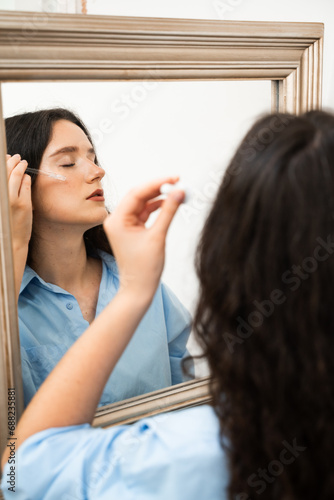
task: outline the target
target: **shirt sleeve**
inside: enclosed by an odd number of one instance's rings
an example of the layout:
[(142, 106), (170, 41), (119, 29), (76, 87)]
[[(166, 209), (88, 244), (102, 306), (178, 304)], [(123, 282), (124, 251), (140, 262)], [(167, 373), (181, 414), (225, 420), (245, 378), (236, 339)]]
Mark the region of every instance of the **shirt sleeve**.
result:
[(161, 285), (166, 325), (167, 330), (169, 354), (171, 371), (172, 385), (178, 384), (190, 380), (194, 379), (194, 364), (192, 358), (187, 361), (187, 365), (188, 374), (184, 374), (182, 368), (182, 360), (191, 356), (186, 347), (191, 330), (192, 319), (190, 314), (172, 291), (166, 284), (162, 283)]
[[(112, 428), (105, 431), (101, 429), (93, 429), (86, 423), (85, 425), (49, 429), (36, 434), (27, 439), (17, 451), (14, 478), (14, 490), (10, 488), (10, 483), (6, 483), (10, 476), (10, 465), (6, 464), (3, 475), (1, 486), (5, 499), (22, 500), (53, 500), (57, 499), (78, 500), (117, 498), (127, 499), (132, 498), (126, 495), (127, 486), (122, 475), (122, 463), (127, 456), (126, 444), (130, 441), (124, 435), (125, 441), (118, 438), (124, 434), (124, 426)], [(105, 488), (111, 496), (105, 496)]]

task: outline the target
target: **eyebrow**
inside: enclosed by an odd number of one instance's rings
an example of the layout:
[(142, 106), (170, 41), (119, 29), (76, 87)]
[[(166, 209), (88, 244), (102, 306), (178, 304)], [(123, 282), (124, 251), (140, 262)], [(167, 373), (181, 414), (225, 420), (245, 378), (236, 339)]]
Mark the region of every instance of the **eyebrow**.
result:
[[(69, 153), (73, 153), (73, 152), (77, 153), (79, 150), (80, 149), (76, 146), (68, 146), (57, 150), (49, 156), (50, 158), (60, 154)], [(91, 153), (95, 154), (95, 152), (94, 148), (90, 147), (92, 148), (87, 149), (87, 153)]]

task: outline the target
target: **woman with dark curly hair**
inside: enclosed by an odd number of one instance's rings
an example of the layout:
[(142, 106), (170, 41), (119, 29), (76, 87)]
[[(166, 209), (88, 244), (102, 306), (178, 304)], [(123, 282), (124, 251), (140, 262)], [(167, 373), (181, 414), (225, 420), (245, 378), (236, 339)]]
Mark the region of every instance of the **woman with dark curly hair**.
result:
[[(315, 111), (298, 117), (286, 114), (270, 115), (260, 119), (244, 138), (226, 172), (201, 236), (196, 261), (200, 290), (195, 320), (195, 331), (211, 370), (212, 407), (203, 406), (140, 421), (130, 427), (122, 426), (104, 430), (89, 427), (103, 386), (151, 300), (163, 269), (165, 236), (169, 225), (183, 197), (183, 192), (170, 193), (151, 229), (145, 229), (147, 204), (154, 203), (163, 179), (132, 191), (103, 225), (120, 266), (120, 275), (130, 269), (133, 280), (127, 281), (106, 309), (65, 356), (40, 389), (26, 410), (17, 428), (18, 461), (21, 481), (15, 498), (74, 498), (207, 499), (330, 500), (334, 498), (334, 482), (331, 466), (334, 451), (334, 362), (334, 316), (331, 292), (334, 274), (334, 116), (328, 113)], [(7, 451), (3, 458), (4, 478), (2, 485), (6, 498), (11, 498), (5, 482), (11, 471)], [(83, 381), (89, 386), (83, 398), (78, 388)], [(28, 480), (37, 468), (40, 475), (33, 484)], [(100, 344), (106, 344), (102, 358), (98, 354)], [(90, 357), (89, 374), (85, 362)]]

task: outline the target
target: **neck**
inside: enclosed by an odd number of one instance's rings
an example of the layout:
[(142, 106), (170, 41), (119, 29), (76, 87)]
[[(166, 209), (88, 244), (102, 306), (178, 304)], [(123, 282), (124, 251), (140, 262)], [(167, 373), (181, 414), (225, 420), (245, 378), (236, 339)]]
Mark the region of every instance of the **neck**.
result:
[(83, 235), (85, 230), (76, 229), (71, 226), (66, 227), (62, 226), (61, 228), (50, 227), (41, 229), (34, 231), (32, 237), (29, 264), (38, 275), (45, 281), (56, 285), (68, 291), (78, 288), (82, 288), (86, 280), (91, 259), (87, 257)]

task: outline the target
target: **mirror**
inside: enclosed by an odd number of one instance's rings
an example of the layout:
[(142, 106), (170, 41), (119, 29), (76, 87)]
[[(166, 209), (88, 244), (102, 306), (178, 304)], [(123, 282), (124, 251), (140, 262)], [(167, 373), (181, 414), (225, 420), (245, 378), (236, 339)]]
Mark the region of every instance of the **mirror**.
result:
[[(157, 166), (169, 174), (171, 167), (191, 184), (197, 194), (197, 216), (187, 204), (178, 216), (167, 248), (168, 256), (164, 279), (189, 309), (193, 308), (196, 287), (186, 266), (178, 273), (174, 273), (174, 261), (191, 263), (188, 252), (193, 249), (193, 242), (214, 194), (212, 175), (221, 176), (228, 158), (255, 115), (268, 110), (269, 99), (273, 110), (299, 112), (321, 106), (322, 47), (323, 25), (314, 23), (260, 23), (155, 19), (68, 15), (46, 15), (0, 12), (0, 74), (5, 112), (11, 115), (9, 97), (15, 86), (33, 84), (8, 82), (59, 81), (58, 85), (75, 85), (64, 81), (83, 80), (78, 85), (103, 85), (109, 93), (111, 86), (126, 85), (133, 90), (120, 90), (136, 97), (138, 104), (142, 100), (141, 113), (131, 114), (129, 121), (120, 123), (115, 136), (110, 142), (110, 149), (104, 150), (111, 123), (102, 123), (106, 116), (98, 116), (96, 122), (88, 125), (93, 130), (97, 148), (104, 164), (110, 166), (111, 187), (117, 201), (128, 188), (127, 165), (133, 165), (132, 151), (122, 152), (130, 132), (140, 158), (139, 164), (148, 168), (145, 177), (139, 169), (132, 170), (131, 186), (155, 175)], [(1, 248), (1, 311), (2, 331), (0, 357), (2, 374), (0, 391), (1, 405), (1, 428), (6, 429), (6, 404), (8, 387), (15, 387), (17, 400), (17, 418), (23, 409), (22, 384), (20, 369), (18, 328), (13, 287), (12, 262), (5, 161), (4, 125), (1, 119)], [(207, 378), (201, 378), (108, 406), (97, 410), (95, 425), (108, 425), (132, 422), (143, 416), (202, 403), (208, 400)], [(233, 139), (219, 136), (217, 123), (224, 122), (224, 104), (230, 86), (238, 97), (226, 112)], [(140, 130), (142, 117), (146, 112), (150, 124), (158, 111), (165, 113), (167, 132), (160, 136), (158, 127)], [(177, 131), (176, 121), (191, 131), (187, 143)], [(253, 108), (253, 97), (258, 92), (261, 98), (259, 108)], [(183, 237), (186, 217), (193, 232)], [(153, 151), (147, 144), (151, 136), (158, 147)], [(240, 113), (242, 99), (245, 106), (251, 104), (246, 114)], [(189, 241), (189, 248), (177, 244), (180, 238)], [(199, 116), (203, 120), (203, 128), (194, 126)], [(205, 375), (205, 367), (198, 367), (198, 376)], [(170, 145), (177, 144), (178, 159)], [(213, 95), (217, 96), (214, 106), (209, 102)], [(183, 122), (183, 117), (192, 117), (191, 123)], [(122, 168), (113, 169), (113, 163), (119, 165), (122, 160)], [(101, 133), (107, 137), (99, 144)], [(90, 95), (89, 106), (94, 105)], [(84, 121), (86, 117), (78, 111)], [(203, 146), (199, 154), (198, 145)]]
[[(198, 296), (198, 286), (194, 270), (194, 252), (202, 226), (229, 159), (241, 137), (259, 113), (269, 113), (271, 108), (271, 82), (267, 80), (251, 81), (181, 82), (151, 81), (129, 82), (32, 82), (6, 83), (2, 85), (4, 118), (25, 112), (57, 107), (74, 110), (83, 120), (92, 135), (99, 163), (107, 173), (102, 181), (108, 208), (111, 212), (126, 192), (135, 185), (157, 177), (177, 173), (193, 193), (187, 204), (181, 206), (168, 239), (165, 269), (163, 279), (192, 315)], [(71, 295), (65, 309), (57, 301), (51, 305), (54, 314), (61, 313), (54, 325), (50, 316), (44, 321), (43, 303), (48, 300), (46, 291), (35, 282), (27, 284), (22, 292), (19, 306), (21, 354), (23, 358), (23, 384), (26, 403), (76, 337), (79, 328), (86, 329), (87, 325), (81, 318), (76, 321), (77, 303)], [(147, 336), (143, 337), (142, 327), (118, 364), (102, 395), (101, 406), (171, 386), (185, 381), (176, 372), (179, 368), (179, 361), (176, 368), (172, 349), (185, 346), (186, 340), (176, 339), (167, 345), (171, 361), (165, 348), (164, 321), (161, 325), (158, 344), (154, 346), (159, 318), (153, 321), (154, 327), (147, 326)], [(173, 337), (183, 330), (183, 323), (178, 320), (179, 307), (171, 307), (167, 296), (164, 296), (164, 310), (176, 319), (167, 322), (167, 338)], [(195, 378), (208, 375), (207, 367), (195, 361)], [(186, 346), (191, 355), (200, 351), (191, 334)], [(98, 312), (104, 303), (102, 297), (97, 306)], [(171, 376), (163, 376), (165, 365)], [(39, 305), (35, 307), (31, 302), (30, 295)], [(65, 175), (69, 170), (59, 169)], [(150, 349), (144, 347), (149, 343)]]

